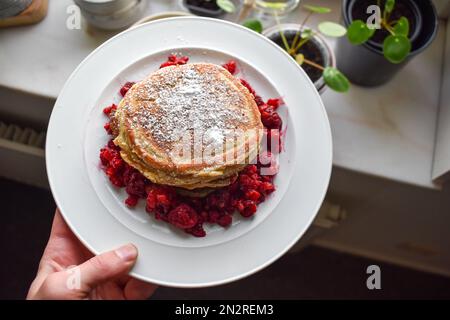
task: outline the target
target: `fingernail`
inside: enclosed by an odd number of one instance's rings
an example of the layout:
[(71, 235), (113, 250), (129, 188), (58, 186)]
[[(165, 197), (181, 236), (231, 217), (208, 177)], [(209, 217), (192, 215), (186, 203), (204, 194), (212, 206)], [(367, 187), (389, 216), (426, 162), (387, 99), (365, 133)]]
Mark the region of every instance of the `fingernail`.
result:
[(119, 258), (123, 260), (128, 262), (129, 261), (135, 260), (138, 254), (137, 249), (134, 245), (130, 244), (128, 244), (126, 245), (121, 247), (115, 250), (115, 252)]

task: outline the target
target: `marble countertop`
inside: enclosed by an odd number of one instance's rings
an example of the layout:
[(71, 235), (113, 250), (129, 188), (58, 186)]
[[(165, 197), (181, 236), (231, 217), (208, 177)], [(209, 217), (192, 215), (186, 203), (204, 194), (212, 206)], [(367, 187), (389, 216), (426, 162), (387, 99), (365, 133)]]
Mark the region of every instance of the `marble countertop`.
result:
[[(334, 146), (334, 165), (351, 170), (388, 179), (429, 188), (436, 188), (431, 178), (436, 129), (445, 38), (445, 28), (441, 27), (435, 41), (425, 52), (414, 59), (387, 85), (371, 89), (352, 86), (350, 92), (341, 95), (328, 89), (322, 96), (331, 122)], [(69, 0), (50, 1), (48, 15), (45, 20), (36, 25), (5, 29), (0, 29), (0, 86), (6, 87), (46, 97), (56, 98), (64, 83), (75, 68), (91, 51), (114, 34), (86, 28), (71, 30), (66, 27), (66, 21), (69, 16), (67, 9), (73, 2)], [(178, 1), (151, 0), (146, 10), (150, 14), (169, 9), (180, 9)], [(340, 1), (321, 0), (316, 2), (333, 8), (333, 12), (327, 15), (326, 19), (338, 21), (340, 13)], [(293, 22), (300, 20), (301, 9), (287, 16), (286, 21)], [(320, 16), (310, 20), (310, 25), (316, 25)], [(330, 40), (332, 47), (334, 42)]]

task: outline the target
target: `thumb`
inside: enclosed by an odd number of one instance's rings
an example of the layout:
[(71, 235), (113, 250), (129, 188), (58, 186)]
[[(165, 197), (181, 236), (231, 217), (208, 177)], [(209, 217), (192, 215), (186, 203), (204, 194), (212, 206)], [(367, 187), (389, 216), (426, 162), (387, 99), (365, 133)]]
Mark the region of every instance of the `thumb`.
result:
[(90, 290), (103, 283), (112, 280), (114, 280), (128, 273), (136, 261), (138, 254), (137, 248), (130, 243), (115, 250), (104, 253), (94, 257), (80, 265), (81, 284), (85, 289)]

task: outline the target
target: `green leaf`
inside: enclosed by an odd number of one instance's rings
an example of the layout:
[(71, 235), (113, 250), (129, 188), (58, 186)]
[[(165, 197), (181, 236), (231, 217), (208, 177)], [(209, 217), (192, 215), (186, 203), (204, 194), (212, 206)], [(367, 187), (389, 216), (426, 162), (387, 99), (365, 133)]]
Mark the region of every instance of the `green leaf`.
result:
[(357, 45), (364, 43), (370, 39), (373, 35), (375, 31), (375, 29), (371, 29), (361, 20), (354, 20), (350, 25), (347, 30), (347, 36), (349, 40), (352, 44)]
[(303, 54), (297, 54), (295, 57), (296, 62), (300, 65), (302, 65), (304, 61), (305, 58)]
[(326, 7), (322, 7), (309, 5), (304, 5), (303, 7), (308, 10), (314, 13), (323, 14), (331, 12), (331, 9)]
[(334, 37), (341, 37), (345, 35), (347, 31), (346, 28), (341, 25), (337, 23), (325, 21), (326, 22), (323, 22), (318, 25), (318, 30), (319, 28), (320, 32), (327, 36)]
[(409, 28), (410, 28), (408, 19), (404, 17), (401, 17), (397, 22), (393, 28), (395, 35), (401, 35), (407, 37), (409, 34)]
[(395, 6), (395, 0), (386, 0), (385, 6), (384, 9), (387, 13), (391, 13), (393, 10)]
[(308, 39), (312, 37), (313, 35), (313, 30), (309, 28), (304, 28), (301, 33), (301, 38), (304, 39)]
[(261, 7), (270, 9), (279, 10), (286, 8), (286, 3), (282, 2), (261, 2), (261, 4), (259, 4)]
[(383, 47), (383, 52), (386, 59), (395, 64), (401, 63), (409, 54), (412, 46), (410, 41), (407, 37), (400, 35), (390, 35), (384, 40)]
[(228, 13), (233, 13), (236, 9), (235, 5), (234, 4), (231, 0), (216, 0), (217, 5), (223, 10)]
[(343, 74), (337, 69), (333, 67), (328, 67), (324, 69), (323, 74), (324, 80), (327, 85), (332, 89), (338, 92), (346, 92), (348, 91), (350, 87), (350, 83), (346, 76)]
[(244, 26), (256, 32), (260, 33), (263, 31), (263, 27), (261, 22), (259, 20), (255, 19), (251, 19), (244, 22), (243, 25)]

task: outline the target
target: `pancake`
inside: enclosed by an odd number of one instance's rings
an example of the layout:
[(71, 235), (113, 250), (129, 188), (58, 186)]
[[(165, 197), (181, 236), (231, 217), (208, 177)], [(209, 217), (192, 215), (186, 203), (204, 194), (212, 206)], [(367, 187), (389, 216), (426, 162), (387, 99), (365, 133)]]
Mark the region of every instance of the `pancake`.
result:
[(260, 114), (252, 94), (241, 83), (222, 67), (207, 63), (194, 63), (185, 65), (165, 67), (153, 73), (130, 89), (120, 103), (112, 116), (111, 124), (116, 137), (113, 142), (121, 148), (121, 156), (127, 163), (137, 169), (152, 182), (191, 190), (222, 187), (230, 184), (239, 172), (257, 155), (262, 135), (263, 126), (260, 119)]

